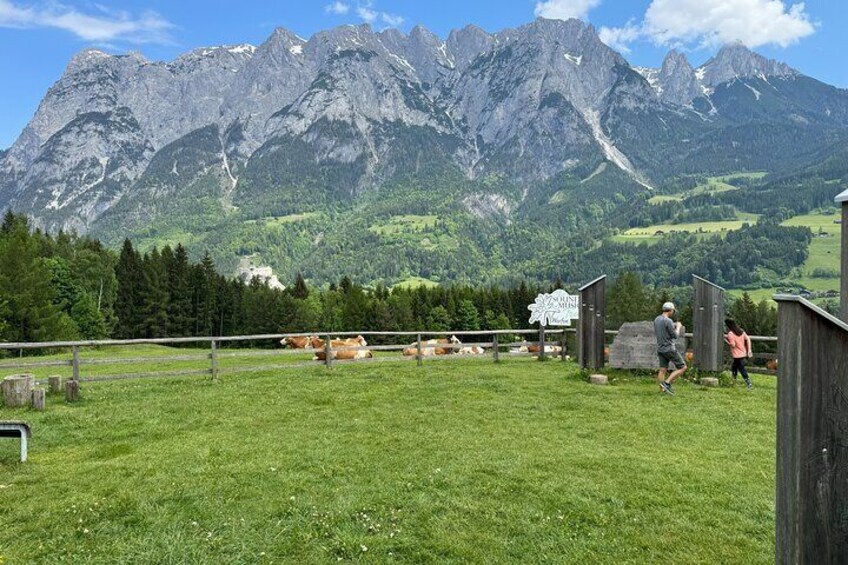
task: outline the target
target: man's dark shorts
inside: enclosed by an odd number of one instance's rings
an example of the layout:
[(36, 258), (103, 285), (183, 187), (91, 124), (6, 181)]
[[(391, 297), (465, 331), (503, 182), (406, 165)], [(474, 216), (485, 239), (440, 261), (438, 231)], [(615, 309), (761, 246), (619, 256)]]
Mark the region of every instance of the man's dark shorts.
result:
[(686, 367), (686, 363), (680, 353), (676, 349), (668, 352), (658, 352), (658, 357), (660, 368), (668, 368), (669, 363), (673, 363), (676, 369), (681, 369)]

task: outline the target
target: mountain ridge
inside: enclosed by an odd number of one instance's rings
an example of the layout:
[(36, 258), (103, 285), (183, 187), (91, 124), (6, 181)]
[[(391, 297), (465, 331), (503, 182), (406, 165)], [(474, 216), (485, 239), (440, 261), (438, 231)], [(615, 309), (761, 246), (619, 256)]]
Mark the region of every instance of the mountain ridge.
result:
[[(563, 236), (583, 223), (573, 210), (591, 206), (592, 189), (598, 205), (612, 212), (684, 175), (784, 169), (804, 165), (811, 157), (848, 139), (848, 94), (735, 44), (726, 46), (695, 70), (682, 53), (670, 50), (659, 69), (633, 68), (623, 56), (601, 42), (593, 27), (578, 20), (540, 20), (492, 34), (472, 25), (452, 32), (444, 40), (419, 25), (406, 34), (393, 29), (375, 32), (369, 25), (344, 26), (317, 33), (307, 40), (279, 27), (259, 46), (244, 44), (193, 49), (169, 62), (149, 61), (139, 54), (113, 55), (85, 49), (73, 57), (18, 140), (0, 156), (0, 204), (31, 215), (45, 230), (70, 229), (114, 238), (165, 229), (203, 235), (205, 242), (222, 238), (215, 232), (234, 222), (328, 212), (338, 221), (376, 221), (374, 215), (437, 211), (446, 216), (461, 215), (493, 236), (474, 251), (494, 260), (495, 234), (543, 217)], [(436, 193), (449, 207), (424, 202), (426, 193)], [(292, 237), (324, 242), (317, 232)], [(384, 204), (403, 195), (407, 204)], [(504, 266), (514, 259), (496, 258)]]

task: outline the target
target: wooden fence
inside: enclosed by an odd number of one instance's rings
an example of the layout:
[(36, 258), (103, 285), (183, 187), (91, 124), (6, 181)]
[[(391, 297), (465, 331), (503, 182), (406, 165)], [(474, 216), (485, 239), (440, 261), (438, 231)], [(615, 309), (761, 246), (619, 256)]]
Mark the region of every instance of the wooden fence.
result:
[[(322, 363), (329, 367), (338, 363), (416, 360), (419, 366), (426, 360), (455, 357), (455, 355), (435, 356), (427, 353), (432, 349), (450, 349), (455, 353), (464, 347), (479, 347), (488, 349), (487, 355), (498, 363), (502, 349), (539, 346), (541, 359), (547, 357), (545, 348), (560, 347), (559, 356), (564, 360), (566, 356), (566, 331), (561, 329), (552, 330), (543, 328), (481, 331), (433, 332), (353, 332), (273, 334), (221, 337), (200, 337), (25, 343), (0, 343), (0, 350), (19, 352), (20, 357), (0, 360), (0, 371), (42, 368), (70, 368), (70, 378), (80, 381), (100, 381), (150, 377), (210, 375), (213, 379), (226, 372), (233, 373), (265, 371), (316, 365), (315, 361), (308, 362), (278, 363), (280, 357), (319, 353), (312, 349), (238, 349), (239, 344), (261, 342), (277, 342), (283, 338), (320, 336), (324, 342)], [(84, 358), (85, 348), (100, 348), (139, 345), (160, 345), (171, 346), (204, 345), (209, 348), (209, 353), (193, 353), (142, 357)], [(86, 374), (86, 367), (101, 365), (131, 365), (136, 367), (141, 363), (193, 362), (204, 361), (207, 367), (168, 371), (140, 371), (92, 376)], [(411, 341), (391, 345), (333, 346), (333, 339), (360, 336), (380, 336), (394, 338), (412, 338)], [(411, 347), (416, 348), (416, 356), (377, 357), (353, 361), (336, 359), (337, 353), (362, 351), (379, 352), (398, 352)], [(70, 349), (69, 359), (40, 360), (36, 357), (23, 357), (23, 351)], [(221, 361), (230, 358), (256, 358), (273, 359), (275, 363), (241, 366), (228, 370), (222, 368)], [(473, 338), (472, 342), (427, 344), (429, 338), (452, 335)], [(504, 342), (504, 336), (528, 336), (519, 341)], [(510, 353), (510, 355), (536, 356), (536, 353)]]
[(848, 564), (848, 324), (825, 312), (797, 296), (777, 296), (779, 323), (779, 373), (777, 413), (776, 550), (776, 563), (781, 564)]
[[(52, 368), (70, 370), (70, 378), (81, 381), (115, 380), (150, 377), (207, 375), (215, 378), (224, 373), (254, 372), (315, 366), (316, 362), (303, 359), (282, 363), (280, 359), (314, 354), (314, 350), (276, 349), (248, 349), (241, 346), (258, 342), (277, 342), (286, 337), (303, 337), (319, 335), (326, 341), (323, 365), (389, 361), (416, 361), (420, 366), (425, 360), (443, 360), (457, 357), (427, 355), (428, 350), (437, 348), (457, 350), (474, 346), (486, 348), (488, 354), (476, 358), (489, 358), (497, 362), (507, 349), (509, 357), (522, 356), (514, 352), (516, 348), (545, 345), (561, 347), (557, 355), (562, 359), (577, 354), (577, 327), (553, 330), (517, 329), (490, 331), (426, 332), (359, 332), (272, 334), (222, 337), (202, 337), (27, 343), (0, 343), (0, 351), (16, 352), (20, 356), (0, 359), (0, 372)], [(208, 348), (208, 353), (189, 352), (148, 356), (104, 357), (87, 355), (89, 348), (103, 349), (108, 347), (141, 345), (198, 346)], [(406, 342), (390, 345), (332, 347), (330, 337), (379, 336)], [(395, 355), (353, 361), (333, 359), (338, 351), (366, 351), (396, 354), (409, 347), (415, 347), (418, 354), (406, 357)], [(755, 349), (754, 359), (761, 361), (775, 360), (778, 356), (772, 351), (757, 351), (759, 344), (764, 344), (773, 350), (778, 338), (768, 336), (751, 336)], [(62, 350), (70, 349), (68, 358), (43, 360), (37, 356), (24, 356), (24, 352)], [(468, 343), (429, 345), (425, 343), (428, 338), (445, 335), (473, 339)], [(179, 370), (159, 370), (139, 371), (141, 364), (177, 363), (194, 366)], [(111, 374), (91, 374), (93, 367), (109, 367), (127, 365), (130, 371)], [(222, 367), (222, 362), (246, 360), (251, 362), (231, 368)], [(606, 329), (604, 335), (607, 346), (618, 332)], [(748, 371), (775, 374), (764, 367), (750, 366)], [(503, 341), (509, 335), (525, 337), (520, 341)], [(550, 356), (542, 349), (538, 356), (544, 358)], [(525, 357), (537, 355), (525, 352)]]

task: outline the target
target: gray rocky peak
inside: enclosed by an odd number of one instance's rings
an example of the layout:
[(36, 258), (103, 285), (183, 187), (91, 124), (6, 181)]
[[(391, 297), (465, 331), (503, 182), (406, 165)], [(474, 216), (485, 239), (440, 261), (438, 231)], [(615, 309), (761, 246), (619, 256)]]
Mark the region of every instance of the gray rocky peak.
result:
[(469, 25), (459, 30), (454, 30), (450, 33), (446, 42), (448, 54), (456, 66), (460, 71), (464, 70), (481, 54), (487, 52), (494, 46), (497, 41), (495, 37), (476, 25)]
[(717, 54), (700, 67), (697, 71), (704, 85), (711, 88), (737, 78), (744, 78), (777, 76), (782, 77), (794, 76), (799, 73), (785, 64), (772, 59), (768, 59), (750, 50), (739, 41), (722, 47)]
[(658, 85), (660, 89), (660, 97), (664, 100), (679, 105), (686, 105), (702, 94), (695, 72), (685, 55), (676, 50), (671, 50), (666, 56), (657, 76)]

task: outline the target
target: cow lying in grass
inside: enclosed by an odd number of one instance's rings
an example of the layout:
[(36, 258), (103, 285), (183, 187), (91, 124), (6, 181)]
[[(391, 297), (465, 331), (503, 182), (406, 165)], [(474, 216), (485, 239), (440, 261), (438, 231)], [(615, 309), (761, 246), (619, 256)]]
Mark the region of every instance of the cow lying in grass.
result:
[(480, 346), (468, 346), (460, 348), (457, 352), (457, 355), (482, 355), (486, 353), (485, 349)]
[[(462, 343), (456, 336), (452, 336), (448, 339), (432, 339), (420, 342), (422, 345), (421, 356), (447, 355), (456, 353), (457, 349), (450, 347), (432, 347), (442, 345), (458, 345)], [(407, 348), (403, 350), (403, 356), (416, 356), (418, 353), (417, 343), (413, 343)]]
[[(541, 346), (538, 344), (532, 344), (530, 345), (524, 345), (520, 346), (517, 350), (511, 350), (515, 353), (525, 353), (538, 354), (541, 350)], [(546, 354), (559, 354), (562, 350), (562, 346), (552, 345), (546, 345), (544, 350)]]
[(283, 347), (289, 347), (293, 349), (305, 349), (311, 346), (311, 340), (317, 336), (304, 336), (302, 337), (289, 337), (283, 338), (280, 342)]
[[(355, 338), (349, 338), (341, 340), (331, 340), (330, 344), (332, 349), (331, 354), (331, 360), (349, 360), (371, 358), (373, 357), (372, 351), (362, 350), (350, 350), (344, 348), (359, 347), (364, 347), (368, 344), (362, 335)], [(313, 360), (326, 361), (325, 340), (313, 336), (310, 341), (310, 345), (316, 352)]]

